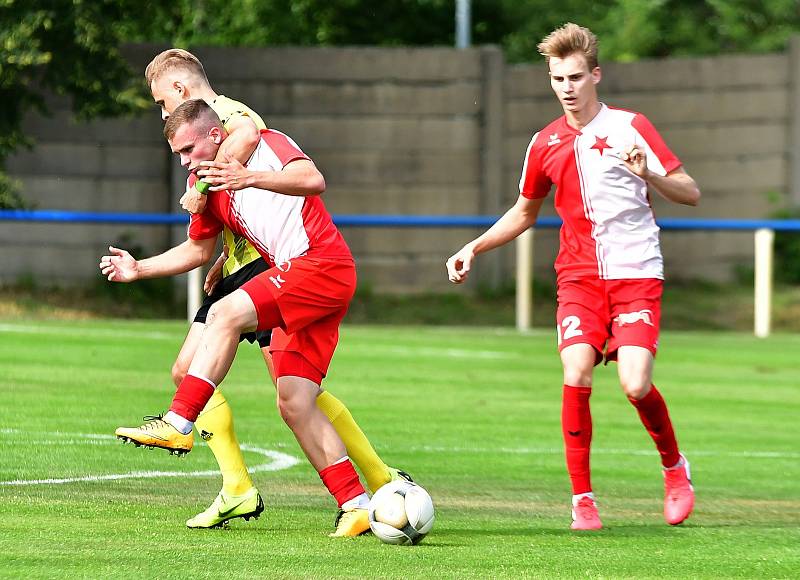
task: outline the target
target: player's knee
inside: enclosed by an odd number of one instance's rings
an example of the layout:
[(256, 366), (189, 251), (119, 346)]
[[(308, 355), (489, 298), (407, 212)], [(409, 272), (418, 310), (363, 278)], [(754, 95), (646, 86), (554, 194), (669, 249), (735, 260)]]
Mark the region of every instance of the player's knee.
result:
[(211, 306), (208, 313), (206, 323), (206, 331), (210, 330), (213, 332), (234, 332), (238, 333), (239, 329), (235, 327), (234, 318), (235, 314), (230, 306), (226, 301), (222, 300)]
[(621, 378), (621, 385), (624, 392), (627, 397), (635, 400), (639, 400), (645, 397), (651, 389), (650, 382), (643, 377), (629, 377), (627, 378)]
[(570, 368), (564, 367), (564, 383), (571, 386), (576, 386), (591, 387), (593, 374), (592, 369)]
[(279, 395), (277, 403), (279, 412), (285, 423), (292, 429), (302, 421), (304, 415), (302, 405), (300, 405), (296, 398), (290, 398), (282, 397)]

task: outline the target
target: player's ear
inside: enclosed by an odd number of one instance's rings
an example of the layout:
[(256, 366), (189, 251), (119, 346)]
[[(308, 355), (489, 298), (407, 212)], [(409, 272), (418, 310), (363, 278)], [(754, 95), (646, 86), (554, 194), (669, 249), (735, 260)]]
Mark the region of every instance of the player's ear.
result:
[(210, 129), (208, 134), (209, 138), (213, 141), (214, 144), (219, 145), (222, 143), (222, 133), (219, 127), (214, 126)]
[(592, 83), (596, 85), (600, 82), (602, 77), (602, 73), (601, 68), (598, 66), (593, 69), (592, 69), (591, 73)]
[(183, 99), (188, 100), (188, 90), (185, 84), (180, 81), (173, 81), (172, 87)]

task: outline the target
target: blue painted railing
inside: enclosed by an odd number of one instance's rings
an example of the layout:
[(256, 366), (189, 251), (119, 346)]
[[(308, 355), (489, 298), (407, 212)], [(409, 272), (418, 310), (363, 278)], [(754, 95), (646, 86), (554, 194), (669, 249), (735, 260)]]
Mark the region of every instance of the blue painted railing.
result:
[[(0, 210), (0, 221), (33, 222), (100, 223), (165, 225), (185, 225), (188, 221), (187, 214), (125, 213), (87, 212), (53, 210)], [(415, 228), (435, 227), (444, 228), (489, 227), (496, 221), (500, 216), (391, 215), (353, 215), (344, 214), (332, 216), (335, 222), (340, 227), (392, 227)], [(800, 231), (800, 220), (720, 219), (664, 218), (658, 220), (658, 225), (664, 230), (696, 230), (751, 231), (759, 229), (769, 229), (777, 231)], [(538, 228), (553, 228), (560, 227), (561, 221), (558, 217), (542, 216), (537, 223)]]

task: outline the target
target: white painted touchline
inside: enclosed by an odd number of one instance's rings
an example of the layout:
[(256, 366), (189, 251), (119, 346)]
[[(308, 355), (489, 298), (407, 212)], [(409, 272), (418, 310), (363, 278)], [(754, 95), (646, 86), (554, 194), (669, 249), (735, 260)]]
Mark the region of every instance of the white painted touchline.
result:
[[(90, 475), (77, 477), (22, 480), (0, 481), (0, 486), (47, 485), (54, 485), (81, 482), (113, 481), (127, 479), (141, 479), (171, 477), (205, 477), (219, 475), (219, 469), (215, 470), (189, 471), (134, 471), (120, 474)], [(250, 473), (277, 471), (290, 468), (298, 464), (300, 460), (285, 453), (265, 449), (247, 444), (241, 444), (242, 451), (252, 452), (272, 460), (249, 468)], [(115, 438), (109, 435), (85, 434), (75, 434), (49, 433), (56, 436), (65, 435), (73, 439), (61, 439), (51, 442), (55, 444), (92, 444), (111, 443)], [(4, 428), (3, 433), (19, 433), (20, 431)]]

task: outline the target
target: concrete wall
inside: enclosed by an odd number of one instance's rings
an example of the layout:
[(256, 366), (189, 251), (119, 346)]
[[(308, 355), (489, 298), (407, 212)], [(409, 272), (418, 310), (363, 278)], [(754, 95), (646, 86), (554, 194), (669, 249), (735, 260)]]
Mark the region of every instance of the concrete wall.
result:
[[(549, 87), (545, 65), (507, 66), (499, 49), (486, 47), (459, 51), (449, 49), (301, 48), (197, 50), (217, 91), (241, 100), (262, 113), (269, 125), (289, 133), (320, 166), (329, 184), (324, 198), (332, 213), (447, 214), (498, 214), (516, 198), (521, 161), (531, 134), (561, 113)], [(766, 217), (772, 210), (766, 194), (776, 191), (782, 203), (794, 192), (800, 199), (800, 169), (793, 178), (790, 149), (797, 139), (797, 43), (788, 54), (659, 61), (605, 65), (600, 97), (609, 104), (639, 110), (649, 116), (701, 186), (704, 195), (701, 207), (694, 210), (656, 201), (658, 216)], [(102, 211), (162, 212), (175, 210), (185, 172), (174, 163), (161, 136), (161, 123), (155, 107), (138, 118), (101, 121), (76, 126), (69, 118), (66, 103), (55, 98), (53, 118), (30, 117), (25, 123), (38, 146), (11, 159), (7, 169), (23, 182), (26, 197), (42, 208)], [(183, 228), (0, 223), (0, 282), (12, 282), (27, 272), (44, 281), (79, 282), (96, 275), (97, 258), (107, 244), (125, 235), (149, 254), (185, 237)], [(360, 281), (382, 291), (447, 290), (443, 264), (447, 256), (476, 234), (476, 230), (350, 229), (343, 231), (359, 261)], [(747, 264), (753, 252), (748, 234), (665, 233), (662, 239), (670, 276), (729, 278), (735, 264)], [(493, 284), (511, 277), (511, 249), (480, 259), (478, 275)], [(536, 274), (550, 277), (557, 242), (555, 231), (537, 232)], [(130, 61), (138, 72), (161, 47), (140, 46), (129, 49)]]

